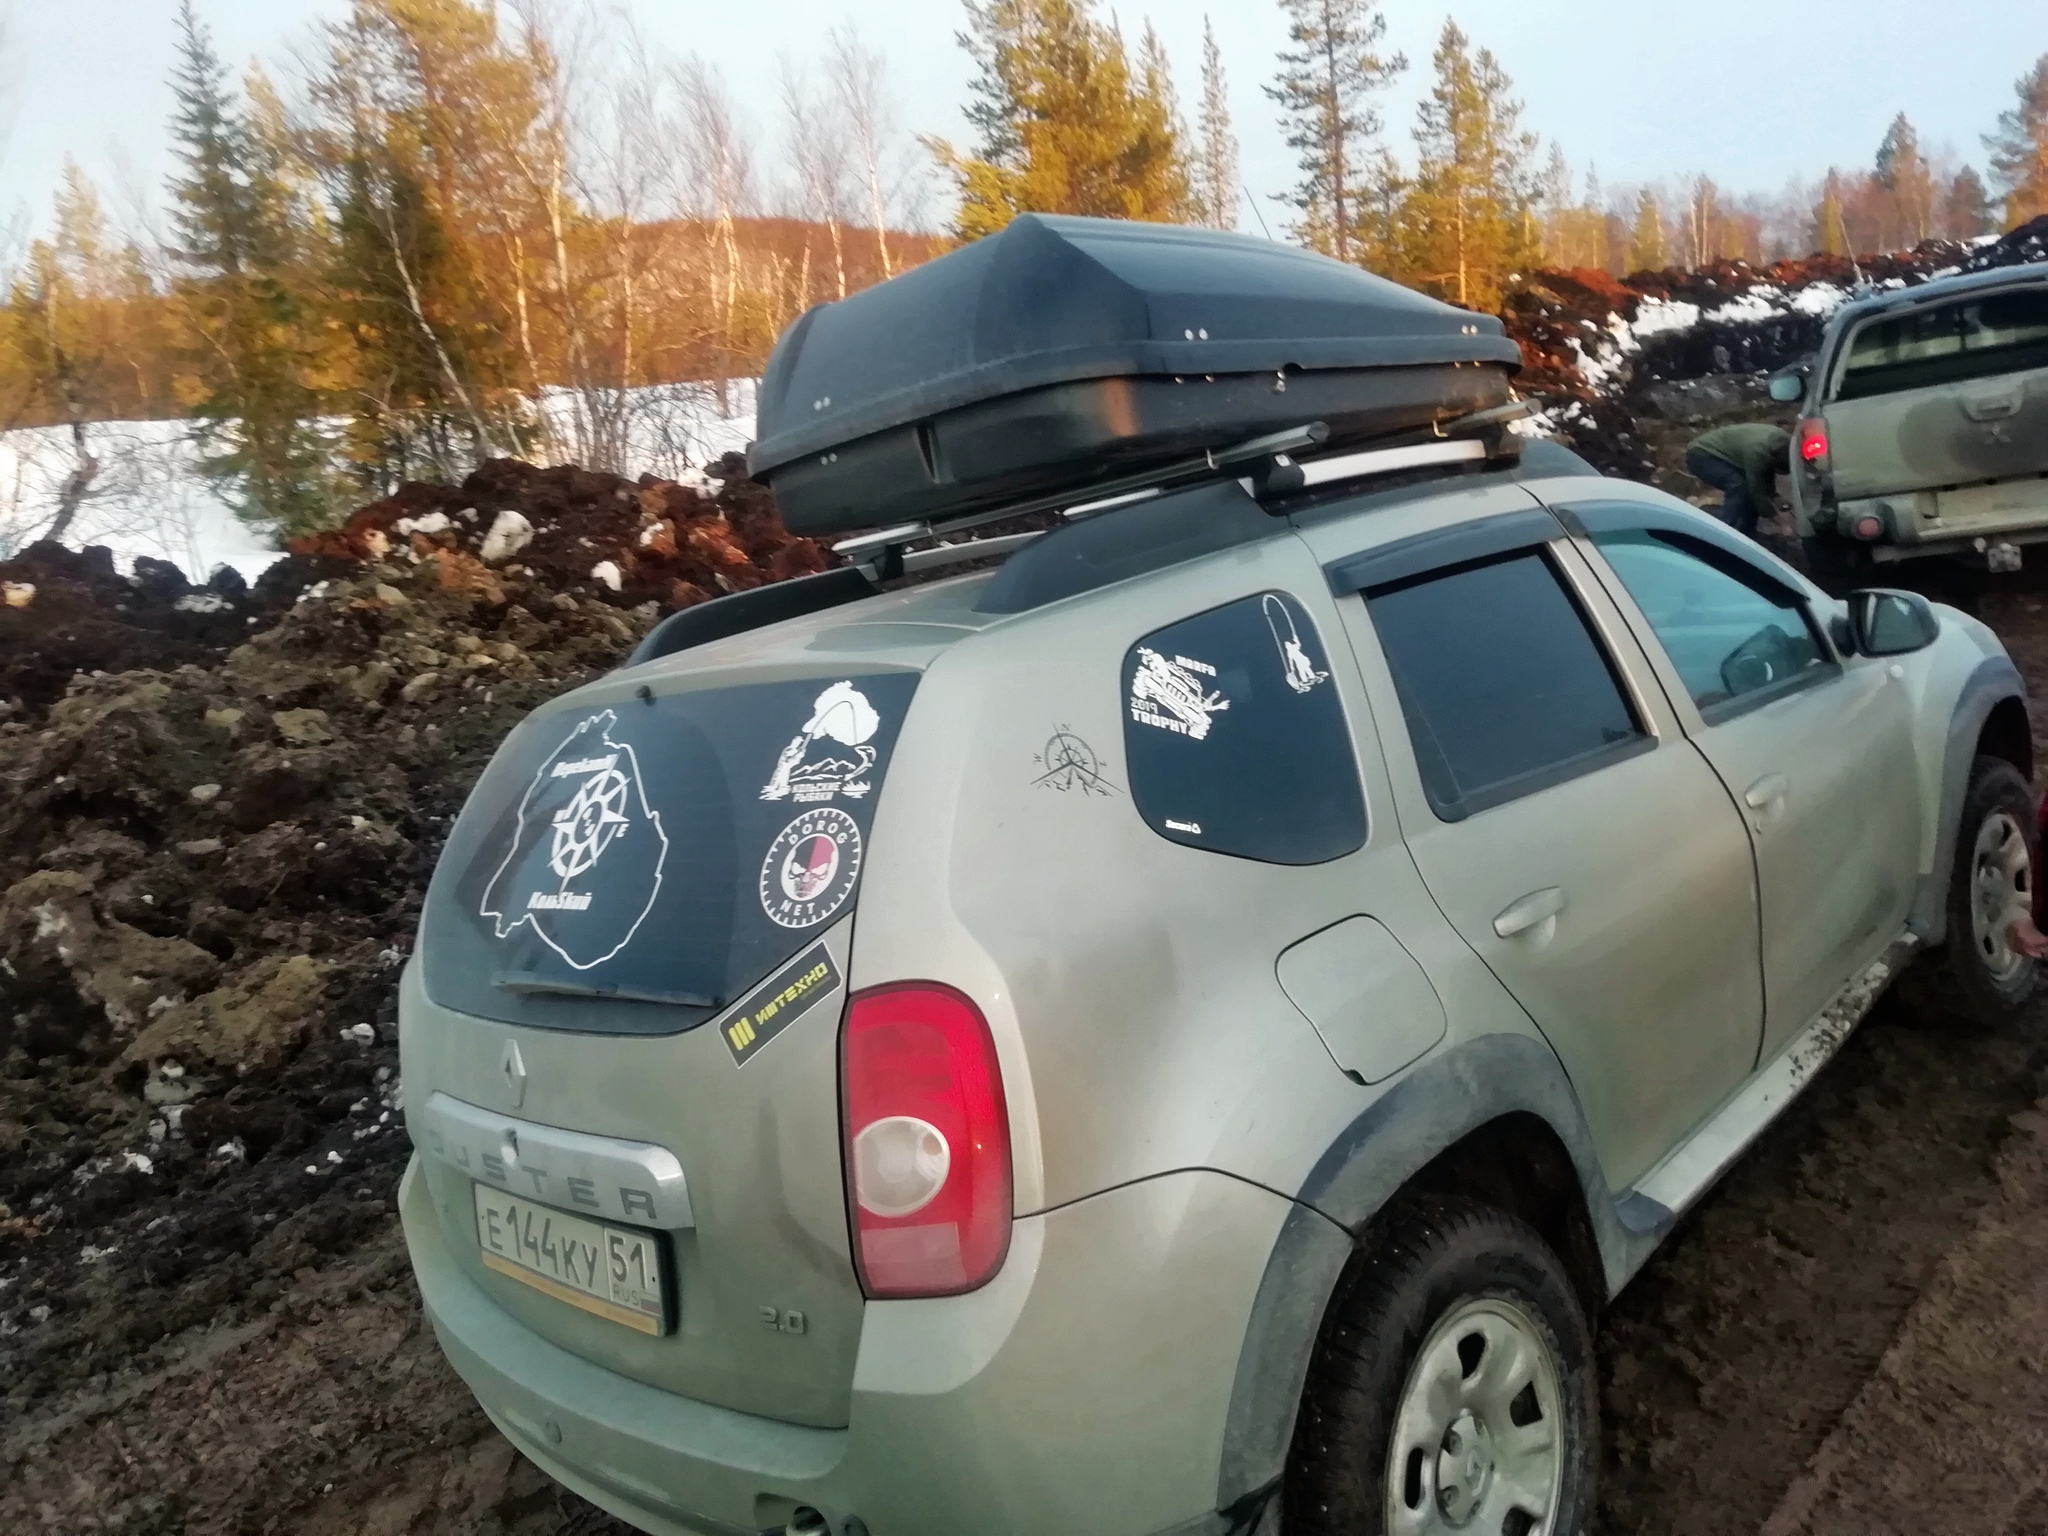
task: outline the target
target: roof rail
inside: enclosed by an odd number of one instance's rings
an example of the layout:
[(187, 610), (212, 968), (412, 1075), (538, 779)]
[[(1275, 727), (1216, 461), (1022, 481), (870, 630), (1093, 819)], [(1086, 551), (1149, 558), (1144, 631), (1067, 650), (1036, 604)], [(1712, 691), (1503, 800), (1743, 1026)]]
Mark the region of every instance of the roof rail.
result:
[(1306, 461), (1299, 456), (1322, 446), (1330, 437), (1327, 423), (1316, 421), (1097, 484), (1084, 492), (1065, 491), (942, 522), (918, 521), (893, 525), (836, 542), (832, 548), (879, 582), (922, 569), (1004, 554), (1039, 536), (1035, 531), (908, 552), (909, 544), (994, 523), (1053, 511), (1070, 520), (1110, 511), (1208, 480), (1244, 478), (1255, 496), (1286, 495), (1311, 486), (1434, 464), (1511, 458), (1519, 455), (1520, 443), (1508, 424), (1531, 413), (1529, 401), (1517, 400), (1385, 438), (1379, 445)]

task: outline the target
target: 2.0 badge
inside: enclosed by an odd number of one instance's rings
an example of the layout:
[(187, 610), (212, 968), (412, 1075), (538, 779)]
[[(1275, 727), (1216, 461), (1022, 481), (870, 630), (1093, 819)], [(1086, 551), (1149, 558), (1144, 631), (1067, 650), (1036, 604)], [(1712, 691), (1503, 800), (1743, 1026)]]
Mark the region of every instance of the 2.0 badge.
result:
[(862, 855), (860, 828), (850, 816), (834, 808), (818, 808), (793, 820), (771, 843), (761, 869), (759, 888), (763, 910), (776, 924), (793, 929), (807, 928), (832, 917), (847, 900), (858, 878)]

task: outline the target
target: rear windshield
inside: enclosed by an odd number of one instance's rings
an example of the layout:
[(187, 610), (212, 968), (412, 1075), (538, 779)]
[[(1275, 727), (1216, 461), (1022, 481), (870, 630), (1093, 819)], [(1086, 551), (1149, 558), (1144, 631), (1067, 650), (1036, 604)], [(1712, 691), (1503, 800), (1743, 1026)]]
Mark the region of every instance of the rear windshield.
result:
[(420, 959), (426, 994), (441, 1006), (506, 1022), (607, 1033), (669, 1033), (711, 1017), (851, 910), (882, 778), (917, 681), (916, 673), (893, 672), (732, 687), (536, 716), (516, 729), (474, 789), (433, 876), (422, 924)]
[(1982, 296), (1865, 322), (1857, 331), (1847, 351), (1836, 398), (1848, 400), (2048, 367), (2048, 286)]

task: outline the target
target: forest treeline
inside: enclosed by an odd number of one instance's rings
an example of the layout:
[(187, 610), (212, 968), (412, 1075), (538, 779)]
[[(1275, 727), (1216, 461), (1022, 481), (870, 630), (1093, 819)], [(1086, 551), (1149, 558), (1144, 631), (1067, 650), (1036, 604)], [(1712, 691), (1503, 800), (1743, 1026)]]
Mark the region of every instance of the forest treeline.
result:
[[(799, 314), (1036, 210), (1264, 229), (1477, 309), (1495, 309), (1522, 273), (1549, 266), (1631, 271), (1824, 251), (1847, 254), (1974, 237), (2048, 210), (2048, 55), (2017, 82), (2015, 102), (1986, 126), (1984, 171), (1923, 143), (1902, 111), (1864, 167), (1831, 168), (1771, 196), (1726, 191), (1705, 174), (1611, 187), (1530, 128), (1504, 63), (1448, 19), (1426, 63), (1391, 52), (1378, 0), (1278, 0), (1288, 41), (1260, 86), (1298, 166), (1286, 193), (1253, 202), (1241, 179), (1227, 72), (1268, 62), (1225, 58), (1206, 24), (1193, 99), (1184, 105), (1166, 49), (1149, 22), (1131, 39), (1098, 0), (964, 0), (962, 43), (975, 65), (967, 143), (909, 135), (883, 56), (846, 25), (735, 87), (706, 60), (659, 58), (617, 13), (562, 0), (354, 0), (280, 83), (259, 67), (233, 78), (190, 0), (182, 0), (175, 67), (174, 167), (161, 228), (116, 227), (95, 187), (69, 170), (48, 231), (17, 264), (0, 317), (0, 426), (68, 424), (76, 459), (54, 510), (57, 527), (92, 490), (91, 422), (129, 417), (187, 417), (207, 471), (251, 521), (288, 533), (316, 526), (404, 477), (457, 475), (482, 456), (509, 454), (627, 470), (657, 386), (698, 380), (710, 391), (757, 371), (775, 335)], [(1413, 67), (1428, 87), (1405, 128), (1387, 121), (1386, 93)]]

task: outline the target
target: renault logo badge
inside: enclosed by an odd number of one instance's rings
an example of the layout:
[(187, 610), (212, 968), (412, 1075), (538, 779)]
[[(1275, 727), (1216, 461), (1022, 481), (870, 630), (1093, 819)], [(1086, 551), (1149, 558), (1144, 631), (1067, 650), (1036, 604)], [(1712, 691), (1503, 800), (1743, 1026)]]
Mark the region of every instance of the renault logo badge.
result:
[(500, 1069), (511, 1095), (511, 1106), (516, 1109), (522, 1107), (527, 1080), (527, 1072), (516, 1040), (508, 1039), (505, 1043), (501, 1059)]

